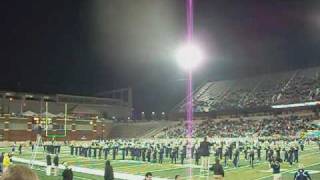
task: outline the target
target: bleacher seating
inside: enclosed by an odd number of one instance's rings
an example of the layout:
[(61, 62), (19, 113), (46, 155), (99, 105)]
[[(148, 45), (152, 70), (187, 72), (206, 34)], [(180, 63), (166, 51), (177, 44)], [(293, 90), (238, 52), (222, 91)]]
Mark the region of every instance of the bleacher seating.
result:
[[(201, 121), (194, 121), (192, 129), (192, 135), (194, 138), (207, 136), (219, 138), (228, 138), (251, 137), (268, 137), (272, 136), (277, 135), (285, 137), (295, 137), (300, 131), (304, 131), (308, 130), (311, 126), (311, 119), (307, 117), (293, 115), (288, 116), (270, 116), (264, 117), (244, 118), (241, 117), (235, 118), (213, 119)], [(162, 131), (155, 135), (155, 137), (160, 138), (180, 138), (187, 137), (187, 124), (181, 122), (180, 124), (173, 126), (165, 127)]]
[[(319, 99), (320, 95), (320, 79), (319, 75), (320, 71), (320, 67), (314, 67), (316, 68), (303, 69), (279, 73), (268, 74), (250, 78), (231, 80), (209, 82), (196, 90), (193, 94), (193, 108), (195, 112), (206, 112), (222, 110), (237, 109), (249, 108), (268, 107), (272, 105), (281, 104), (299, 103), (309, 101), (314, 101)], [(181, 112), (185, 111), (185, 100), (176, 107), (175, 111)]]

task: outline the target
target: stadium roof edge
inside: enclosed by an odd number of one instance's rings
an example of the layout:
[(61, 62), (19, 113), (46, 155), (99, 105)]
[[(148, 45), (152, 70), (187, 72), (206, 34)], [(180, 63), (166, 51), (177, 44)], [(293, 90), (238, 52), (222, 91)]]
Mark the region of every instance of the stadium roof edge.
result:
[(0, 90), (0, 96), (13, 97), (24, 97), (29, 96), (29, 97), (33, 96), (35, 98), (48, 97), (50, 99), (55, 99), (59, 96), (66, 96), (78, 98), (88, 98), (103, 99), (110, 100), (119, 101), (119, 99), (113, 98), (109, 98), (93, 96), (84, 96), (80, 95), (64, 94), (53, 94), (37, 93), (23, 92), (19, 92), (7, 90), (8, 91), (2, 90)]

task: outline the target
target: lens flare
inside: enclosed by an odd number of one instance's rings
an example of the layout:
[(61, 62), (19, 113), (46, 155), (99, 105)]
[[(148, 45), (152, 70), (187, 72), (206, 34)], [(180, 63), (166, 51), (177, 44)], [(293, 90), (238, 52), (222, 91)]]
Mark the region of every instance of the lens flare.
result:
[(203, 56), (201, 51), (199, 47), (191, 43), (187, 43), (187, 44), (181, 47), (177, 52), (176, 57), (178, 64), (182, 69), (187, 70), (189, 71), (194, 69), (200, 65), (203, 59)]

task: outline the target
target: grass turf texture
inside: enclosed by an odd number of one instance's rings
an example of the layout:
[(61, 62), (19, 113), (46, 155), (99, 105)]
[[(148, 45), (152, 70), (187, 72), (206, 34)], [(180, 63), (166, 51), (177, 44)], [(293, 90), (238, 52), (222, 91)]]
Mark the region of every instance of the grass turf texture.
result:
[[(189, 172), (190, 168), (186, 165), (172, 164), (169, 159), (165, 159), (163, 164), (161, 165), (157, 163), (146, 163), (138, 161), (130, 161), (131, 157), (129, 155), (125, 161), (119, 160), (110, 160), (115, 172), (121, 172), (131, 174), (143, 175), (147, 172), (152, 172), (154, 177), (160, 177), (173, 179), (175, 175), (180, 174), (184, 179), (203, 180), (207, 179), (207, 176), (200, 175), (200, 169), (197, 167), (191, 167), (192, 177), (189, 176)], [(241, 152), (240, 161), (240, 168), (234, 168), (229, 166), (232, 166), (232, 162), (228, 160), (229, 168), (225, 168), (225, 180), (253, 180), (255, 179), (272, 180), (272, 174), (268, 164), (265, 160), (264, 153), (266, 152), (262, 151), (262, 162), (255, 162), (254, 168), (249, 167), (249, 161), (244, 160), (244, 154)], [(313, 144), (314, 145), (306, 145), (305, 151), (299, 151), (299, 162), (304, 164), (306, 170), (317, 172), (311, 175), (313, 179), (320, 179), (320, 152), (317, 146)], [(60, 157), (60, 162), (67, 161), (71, 165), (103, 170), (105, 161), (102, 159), (92, 159), (76, 156), (71, 156), (69, 147), (63, 147)], [(294, 164), (291, 168), (287, 163), (281, 163), (281, 172), (284, 180), (292, 180), (294, 173), (298, 167), (298, 164)], [(74, 173), (75, 179), (90, 180), (103, 179), (103, 177), (80, 173)], [(30, 147), (24, 147), (22, 155), (15, 154), (15, 156), (27, 159), (31, 158)], [(48, 177), (45, 175), (44, 168), (40, 170), (36, 170), (41, 179), (49, 180), (54, 179), (63, 179), (60, 177)], [(40, 152), (37, 156), (37, 160), (45, 161), (45, 154)], [(5, 149), (0, 149), (0, 151), (9, 151), (11, 148), (3, 148)], [(215, 157), (211, 157), (211, 163), (213, 163)], [(116, 159), (121, 159), (120, 154)], [(110, 154), (107, 158), (111, 158)], [(180, 163), (179, 159), (176, 163)], [(184, 161), (187, 165), (187, 160)], [(213, 175), (210, 172), (210, 177)], [(223, 163), (222, 159), (221, 163)]]

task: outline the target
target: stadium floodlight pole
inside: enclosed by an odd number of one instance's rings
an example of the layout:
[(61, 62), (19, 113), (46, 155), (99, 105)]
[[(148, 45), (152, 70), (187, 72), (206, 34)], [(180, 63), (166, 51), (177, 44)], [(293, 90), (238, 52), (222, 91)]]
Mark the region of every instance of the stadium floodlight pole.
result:
[(65, 138), (67, 134), (67, 102), (65, 105), (65, 116), (64, 114), (65, 122), (64, 126), (65, 132)]
[(45, 116), (46, 130), (46, 136), (48, 136), (48, 103), (46, 100), (45, 106), (46, 110), (45, 114), (46, 112)]
[[(192, 76), (193, 72), (197, 66), (201, 63), (202, 59), (202, 54), (200, 50), (193, 40), (193, 0), (186, 0), (186, 4), (187, 26), (187, 43), (178, 49), (176, 56), (177, 61), (179, 65), (182, 69), (186, 70), (187, 79), (186, 98), (187, 102), (186, 103), (186, 112), (187, 134), (187, 156), (191, 164), (192, 163), (191, 154), (193, 127), (193, 114), (192, 81)], [(188, 173), (190, 178), (192, 176), (192, 170), (191, 165)]]

